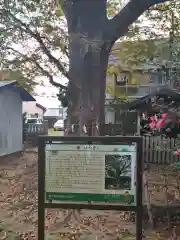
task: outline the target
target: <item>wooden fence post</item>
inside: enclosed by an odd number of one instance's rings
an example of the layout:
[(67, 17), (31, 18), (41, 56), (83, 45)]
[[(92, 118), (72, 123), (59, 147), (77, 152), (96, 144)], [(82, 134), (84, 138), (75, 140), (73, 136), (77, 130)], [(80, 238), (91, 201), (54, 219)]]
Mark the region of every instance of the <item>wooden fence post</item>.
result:
[(143, 178), (144, 190), (144, 195), (143, 193), (144, 198), (144, 202), (146, 207), (147, 207), (147, 209), (149, 220), (151, 227), (152, 228), (154, 228), (154, 223), (152, 211), (150, 200), (150, 195), (148, 189), (147, 173), (146, 169), (143, 174)]

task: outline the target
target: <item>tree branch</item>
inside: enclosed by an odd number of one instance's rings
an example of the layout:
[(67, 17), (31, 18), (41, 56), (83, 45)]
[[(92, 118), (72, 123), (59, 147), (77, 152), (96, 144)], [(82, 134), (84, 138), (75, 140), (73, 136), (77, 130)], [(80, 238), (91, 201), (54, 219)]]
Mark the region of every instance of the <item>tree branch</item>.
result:
[(62, 50), (67, 57), (69, 58), (69, 54), (68, 49), (65, 45), (63, 49), (64, 50)]
[[(27, 61), (31, 62), (37, 66), (37, 68), (39, 68), (42, 73), (43, 74), (47, 77), (49, 78), (49, 82), (54, 86), (56, 87), (60, 87), (62, 89), (67, 90), (68, 88), (68, 87), (54, 81), (53, 76), (38, 63), (36, 58), (32, 56), (32, 58), (28, 58), (28, 57), (24, 55), (20, 52), (18, 50), (11, 48), (13, 47), (8, 47), (8, 49), (13, 51), (14, 52), (18, 54), (22, 57)], [(12, 61), (9, 62), (13, 63), (13, 59)]]
[(72, 1), (68, 0), (67, 0), (62, 4), (62, 8), (65, 16), (67, 20), (68, 28), (68, 32), (71, 28), (73, 16), (73, 5), (74, 5)]
[[(62, 51), (64, 55), (66, 55), (67, 58), (69, 58), (69, 56), (68, 47), (65, 45), (61, 46), (60, 45), (61, 51)], [(46, 41), (50, 44), (53, 44), (51, 40), (50, 40), (46, 37), (45, 36), (41, 36), (41, 39)]]
[(128, 164), (125, 160), (123, 165), (122, 162), (121, 163), (122, 165), (120, 166), (122, 166), (120, 170), (120, 174), (125, 173), (125, 169), (127, 172), (127, 169), (129, 169), (131, 165), (131, 164), (129, 161)]
[(162, 3), (168, 1), (166, 0), (130, 0), (126, 6), (121, 10), (120, 11), (115, 17), (108, 21), (107, 27), (106, 30), (105, 35), (110, 41), (114, 42), (119, 38), (128, 32), (128, 27), (133, 23), (147, 10), (152, 6), (156, 4)]
[(18, 54), (24, 58), (24, 57), (28, 58), (27, 57), (17, 50), (11, 47), (7, 46), (6, 45), (6, 49), (9, 50), (10, 50)]
[(47, 71), (34, 59), (33, 60), (33, 61), (36, 65), (41, 71), (43, 74), (49, 78), (49, 82), (54, 86), (56, 87), (60, 87), (62, 89), (67, 90), (68, 88), (68, 87), (54, 81), (53, 76)]
[(67, 78), (70, 80), (69, 74), (68, 73), (58, 59), (53, 56), (49, 50), (45, 45), (41, 37), (37, 31), (35, 32), (32, 31), (27, 24), (23, 22), (18, 18), (13, 15), (10, 11), (6, 10), (4, 10), (4, 12), (6, 15), (11, 17), (15, 22), (19, 24), (19, 25), (15, 27), (17, 27), (22, 31), (26, 32), (27, 33), (33, 37), (39, 44), (44, 53), (46, 54), (50, 61), (54, 63), (57, 67), (60, 72)]

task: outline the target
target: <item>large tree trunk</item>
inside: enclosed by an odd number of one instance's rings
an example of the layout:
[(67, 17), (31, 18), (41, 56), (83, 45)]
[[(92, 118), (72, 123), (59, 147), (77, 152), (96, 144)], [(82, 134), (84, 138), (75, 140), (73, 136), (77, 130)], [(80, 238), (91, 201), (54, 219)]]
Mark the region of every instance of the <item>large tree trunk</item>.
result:
[[(110, 44), (105, 41), (103, 34), (103, 28), (107, 19), (106, 18), (106, 10), (105, 12), (106, 5), (104, 1), (86, 1), (76, 1), (74, 8), (74, 19), (72, 20), (72, 24), (69, 30), (70, 44), (69, 42), (70, 65), (70, 72), (69, 72), (71, 80), (69, 87), (69, 93), (70, 105), (68, 111), (68, 125), (72, 126), (73, 123), (77, 128), (75, 132), (76, 135), (84, 135), (84, 125), (88, 131), (89, 135), (98, 135), (102, 134), (102, 127), (104, 123), (105, 92), (106, 82), (106, 73), (110, 48)], [(83, 10), (88, 8), (88, 12)]]
[[(128, 27), (146, 10), (155, 4), (164, 2), (167, 0), (130, 0), (127, 4), (115, 17), (110, 20), (107, 19), (106, 10), (106, 6), (107, 0), (66, 0), (64, 3), (64, 11), (67, 19), (69, 36), (70, 72), (69, 77), (70, 75), (69, 97), (71, 104), (68, 111), (68, 122), (70, 127), (74, 123), (78, 128), (76, 134), (84, 134), (82, 129), (84, 125), (103, 125), (104, 121), (105, 89), (105, 78), (108, 60), (108, 56), (112, 45), (118, 38), (122, 36), (128, 31)], [(102, 131), (96, 131), (96, 134), (100, 134)]]
[[(68, 115), (69, 119), (68, 120), (70, 124), (77, 124), (77, 131), (79, 134), (83, 134), (85, 125), (91, 133), (93, 127), (94, 135), (100, 134), (100, 130), (104, 123), (104, 112), (105, 98), (106, 76), (106, 72), (108, 60), (108, 52), (103, 49), (98, 50), (98, 52), (93, 52), (90, 47), (84, 58), (81, 54), (82, 59), (84, 59), (78, 67), (76, 64), (72, 63), (71, 67), (71, 73), (73, 77), (73, 81), (70, 85), (69, 91), (70, 95), (70, 106), (68, 110)], [(77, 61), (80, 63), (76, 57), (75, 63)]]

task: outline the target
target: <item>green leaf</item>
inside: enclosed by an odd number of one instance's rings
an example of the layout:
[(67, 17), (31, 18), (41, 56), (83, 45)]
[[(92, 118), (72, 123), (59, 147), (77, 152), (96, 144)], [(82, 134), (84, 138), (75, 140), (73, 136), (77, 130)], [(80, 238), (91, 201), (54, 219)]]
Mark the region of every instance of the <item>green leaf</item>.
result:
[(59, 4), (62, 8), (63, 7), (64, 1), (65, 0), (59, 0)]

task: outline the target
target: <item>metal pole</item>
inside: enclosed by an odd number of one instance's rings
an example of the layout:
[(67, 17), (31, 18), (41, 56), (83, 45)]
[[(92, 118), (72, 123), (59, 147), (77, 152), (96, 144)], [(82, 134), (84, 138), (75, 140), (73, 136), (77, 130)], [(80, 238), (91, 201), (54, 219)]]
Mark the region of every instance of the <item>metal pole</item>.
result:
[(44, 240), (45, 238), (44, 226), (45, 214), (45, 206), (44, 208), (45, 202), (45, 198), (44, 194), (45, 188), (45, 182), (44, 178), (45, 172), (45, 143), (44, 139), (39, 138), (38, 145), (38, 240)]
[(136, 216), (136, 240), (142, 240), (142, 231), (143, 225), (142, 227), (143, 217), (143, 202), (142, 198), (143, 186), (143, 166), (142, 149), (142, 138), (141, 138), (138, 144), (137, 149), (137, 159), (136, 164), (137, 162), (136, 169), (136, 203), (137, 207)]

